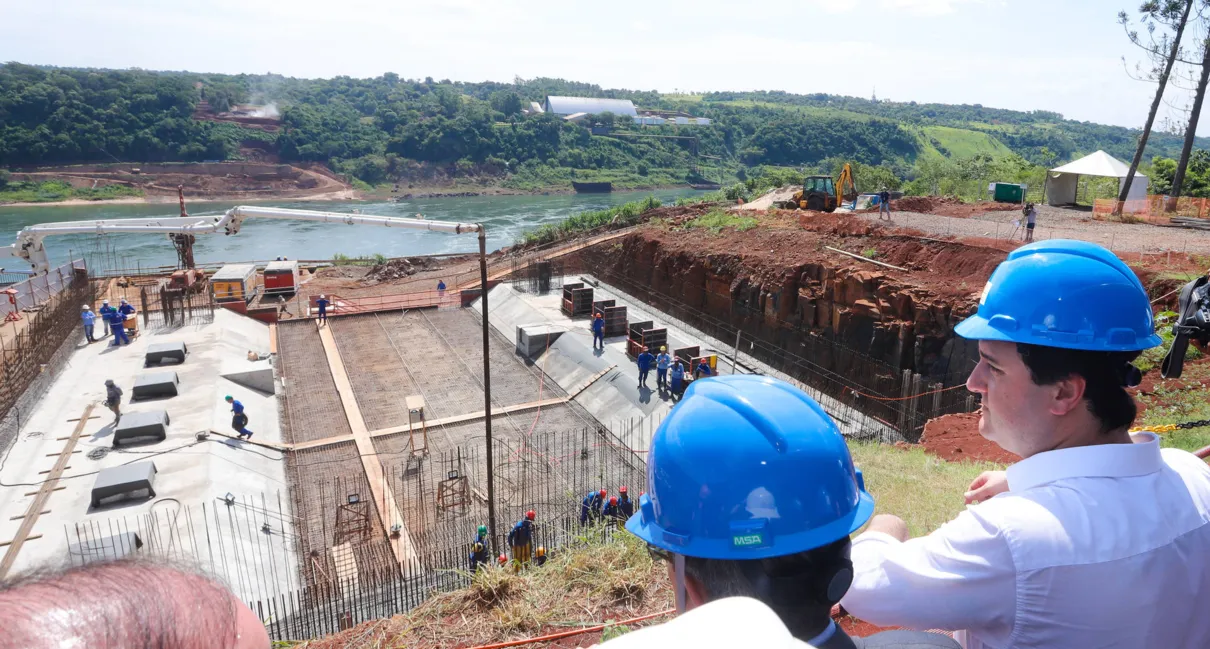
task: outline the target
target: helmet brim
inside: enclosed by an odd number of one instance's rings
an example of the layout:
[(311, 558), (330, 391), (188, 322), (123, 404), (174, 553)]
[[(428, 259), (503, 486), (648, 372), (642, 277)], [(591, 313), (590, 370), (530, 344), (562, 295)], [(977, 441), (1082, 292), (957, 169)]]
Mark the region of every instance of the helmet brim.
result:
[(1156, 332), (1149, 337), (1135, 340), (1133, 344), (1112, 345), (1102, 340), (1097, 343), (1096, 349), (1090, 350), (1087, 341), (1063, 341), (1031, 335), (1027, 332), (1005, 332), (991, 325), (988, 320), (976, 313), (959, 323), (954, 329), (954, 333), (963, 338), (978, 341), (982, 340), (1032, 344), (1040, 346), (1083, 350), (1112, 352), (1117, 351), (1141, 351), (1162, 345), (1164, 339)]
[(731, 545), (715, 540), (706, 541), (690, 539), (684, 545), (670, 542), (660, 527), (653, 522), (649, 525), (644, 523), (642, 512), (638, 511), (627, 520), (625, 526), (628, 531), (651, 545), (675, 553), (698, 558), (722, 560), (752, 560), (791, 555), (822, 547), (852, 534), (866, 524), (873, 515), (875, 505), (873, 497), (866, 491), (858, 490), (858, 503), (850, 513), (825, 526), (804, 532), (776, 537), (771, 545), (761, 548), (734, 549)]

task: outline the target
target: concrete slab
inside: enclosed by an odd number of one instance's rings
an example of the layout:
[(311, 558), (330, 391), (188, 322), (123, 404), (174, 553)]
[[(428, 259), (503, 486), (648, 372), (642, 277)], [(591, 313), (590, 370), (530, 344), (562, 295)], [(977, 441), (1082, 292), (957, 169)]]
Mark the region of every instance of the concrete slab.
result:
[[(52, 494), (31, 533), (42, 537), (26, 543), (17, 557), (12, 574), (80, 558), (69, 553), (69, 544), (96, 544), (119, 529), (136, 533), (146, 542), (143, 553), (180, 555), (218, 574), (247, 602), (300, 588), (293, 538), (295, 531), (281, 453), (214, 436), (197, 439), (197, 433), (229, 428), (230, 408), (221, 398), (229, 392), (246, 404), (257, 439), (281, 443), (277, 398), (236, 384), (221, 377), (226, 361), (246, 359), (248, 349), (268, 348), (268, 326), (219, 308), (212, 323), (182, 328), (166, 334), (145, 332), (129, 346), (117, 348), (81, 344), (66, 369), (25, 420), (0, 476), (9, 487), (0, 487), (0, 542), (12, 539), (21, 522), (9, 520), (24, 513), (64, 443), (59, 439), (70, 435), (86, 405), (104, 400), (106, 378), (128, 391), (143, 371), (144, 356), (152, 345), (164, 343), (187, 344), (188, 362), (173, 368), (179, 378), (179, 395), (171, 400), (171, 421), (166, 440), (156, 445), (157, 498), (142, 502), (124, 502), (89, 514), (93, 472), (148, 458), (144, 449), (112, 449), (113, 420), (105, 416), (89, 420), (61, 484), (65, 488)], [(123, 419), (132, 414), (160, 409), (154, 403), (124, 405)]]
[(176, 396), (178, 392), (179, 377), (176, 372), (163, 372), (144, 373), (137, 376), (131, 392), (131, 400), (159, 398)]

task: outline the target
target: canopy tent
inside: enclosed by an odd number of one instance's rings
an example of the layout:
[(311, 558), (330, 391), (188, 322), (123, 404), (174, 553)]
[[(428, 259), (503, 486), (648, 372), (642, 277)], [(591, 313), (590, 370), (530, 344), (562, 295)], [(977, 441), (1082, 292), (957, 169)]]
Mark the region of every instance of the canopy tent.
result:
[[(1053, 206), (1075, 204), (1079, 175), (1119, 178), (1119, 191), (1129, 172), (1129, 165), (1111, 156), (1103, 151), (1099, 150), (1089, 155), (1049, 171), (1046, 181), (1046, 191), (1047, 203)], [(1146, 200), (1148, 185), (1148, 178), (1136, 171), (1127, 200)]]

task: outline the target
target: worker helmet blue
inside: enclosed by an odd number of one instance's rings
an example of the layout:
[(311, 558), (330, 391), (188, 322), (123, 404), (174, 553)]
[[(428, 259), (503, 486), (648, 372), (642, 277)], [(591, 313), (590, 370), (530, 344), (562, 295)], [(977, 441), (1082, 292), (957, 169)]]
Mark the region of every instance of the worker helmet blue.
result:
[(955, 333), (968, 339), (1001, 341), (1089, 351), (1137, 351), (1160, 345), (1162, 340), (1155, 330), (1150, 302), (1143, 285), (1131, 269), (1110, 251), (1098, 245), (1083, 241), (1051, 239), (1022, 246), (1011, 253), (995, 270), (986, 284), (976, 313), (955, 327)]
[(836, 424), (812, 398), (784, 381), (755, 375), (732, 375), (691, 383), (683, 398), (653, 435), (648, 458), (648, 493), (640, 497), (638, 513), (627, 520), (627, 529), (652, 545), (680, 555), (709, 559), (748, 560), (795, 554), (823, 546), (848, 536), (868, 521), (875, 507)]

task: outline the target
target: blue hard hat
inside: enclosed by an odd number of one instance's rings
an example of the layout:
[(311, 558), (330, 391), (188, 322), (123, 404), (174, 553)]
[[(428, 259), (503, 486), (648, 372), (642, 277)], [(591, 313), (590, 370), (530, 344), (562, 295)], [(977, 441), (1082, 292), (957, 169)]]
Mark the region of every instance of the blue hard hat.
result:
[(652, 545), (682, 555), (707, 559), (748, 560), (795, 554), (823, 546), (852, 534), (871, 517), (874, 505), (837, 426), (821, 407), (802, 391), (779, 379), (752, 375), (731, 375), (691, 383), (683, 398), (657, 430), (651, 442), (648, 461), (648, 493), (641, 497), (639, 511), (626, 522), (626, 529)]
[(1051, 239), (1022, 246), (1011, 253), (994, 271), (984, 289), (977, 312), (956, 326), (955, 333), (968, 339), (1012, 342), (1090, 351), (1137, 351), (1161, 345), (1162, 340), (1155, 330), (1149, 298), (1141, 282), (1129, 267), (1110, 251), (1093, 243), (1073, 240)]

